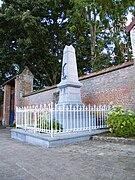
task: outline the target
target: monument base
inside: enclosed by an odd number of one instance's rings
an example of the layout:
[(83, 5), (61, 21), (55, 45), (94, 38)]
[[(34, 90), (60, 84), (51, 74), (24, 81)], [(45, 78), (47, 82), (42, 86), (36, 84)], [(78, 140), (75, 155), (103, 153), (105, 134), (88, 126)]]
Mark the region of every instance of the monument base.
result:
[(55, 112), (54, 112), (53, 116), (56, 121), (57, 122), (61, 125), (62, 129), (62, 131), (66, 132), (73, 131), (89, 130), (90, 127), (91, 129), (91, 122), (94, 126), (94, 123), (91, 121), (95, 119), (89, 112), (87, 108), (82, 103), (78, 104), (64, 104), (60, 103), (62, 104), (57, 104), (55, 108)]
[(52, 138), (49, 134), (43, 134), (30, 132), (20, 129), (11, 129), (11, 137), (12, 139), (16, 139), (24, 142), (27, 143), (39, 146), (46, 148), (58, 147), (61, 146), (69, 144), (72, 144), (86, 140), (88, 140), (94, 135), (106, 132), (108, 132), (108, 130), (107, 129), (101, 130), (94, 130), (90, 132), (89, 131), (77, 133), (70, 133), (60, 134)]
[(69, 85), (71, 86), (57, 86), (60, 88), (60, 92), (58, 104), (66, 104), (64, 105), (69, 104), (74, 104), (74, 105), (78, 104), (82, 104), (80, 89), (80, 86), (76, 87), (73, 85)]

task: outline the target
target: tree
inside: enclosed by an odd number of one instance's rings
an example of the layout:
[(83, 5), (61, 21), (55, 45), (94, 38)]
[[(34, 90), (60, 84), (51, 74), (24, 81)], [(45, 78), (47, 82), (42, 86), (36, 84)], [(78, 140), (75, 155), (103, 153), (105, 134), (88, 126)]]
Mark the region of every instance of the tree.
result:
[(63, 37), (65, 33), (66, 23), (67, 23), (65, 14), (67, 8), (71, 8), (65, 2), (61, 0), (57, 0), (57, 4), (54, 0), (51, 1), (47, 0), (36, 0), (38, 1), (30, 0), (10, 0), (12, 1), (5, 0), (1, 10), (0, 19), (0, 25), (2, 28), (0, 34), (1, 48), (1, 52), (0, 61), (3, 67), (2, 71), (3, 73), (3, 77), (8, 78), (14, 74), (17, 73), (18, 69), (22, 69), (26, 64), (33, 73), (35, 77), (35, 81), (36, 87), (40, 86), (41, 87), (55, 84), (60, 81), (60, 74), (62, 54), (63, 48), (66, 43)]
[[(84, 46), (81, 44), (87, 44), (88, 50), (89, 48), (89, 53), (87, 52), (88, 57), (84, 57), (84, 59), (87, 59), (87, 63), (90, 66), (85, 68), (86, 72), (90, 71), (96, 71), (102, 69), (111, 65), (121, 63), (125, 61), (125, 54), (131, 58), (130, 48), (130, 44), (126, 42), (128, 42), (128, 38), (124, 31), (124, 28), (126, 19), (126, 15), (129, 11), (133, 11), (134, 9), (133, 5), (133, 1), (123, 1), (125, 0), (117, 1), (107, 0), (103, 1), (99, 0), (90, 0), (92, 1), (84, 0), (70, 0), (74, 5), (74, 9), (69, 12), (69, 18), (74, 11), (73, 17), (75, 18), (70, 19), (69, 31), (70, 31), (72, 42), (76, 44), (76, 46)], [(78, 44), (78, 42), (80, 37), (80, 41)], [(82, 69), (82, 75), (84, 72)]]
[(123, 0), (119, 1), (107, 0), (102, 1), (100, 0), (50, 0), (3, 0), (3, 4), (0, 10), (0, 68), (0, 77), (1, 83), (18, 73), (22, 69), (27, 65), (35, 76), (35, 88), (49, 86), (60, 82), (61, 65), (63, 48), (67, 44), (72, 44), (76, 49), (79, 75), (99, 70), (115, 64), (122, 63), (125, 59), (125, 54), (130, 57), (131, 56), (130, 49), (130, 43), (128, 43), (128, 38), (123, 29), (126, 18), (126, 15), (129, 10), (133, 12), (134, 8), (132, 6), (134, 0), (127, 1)]

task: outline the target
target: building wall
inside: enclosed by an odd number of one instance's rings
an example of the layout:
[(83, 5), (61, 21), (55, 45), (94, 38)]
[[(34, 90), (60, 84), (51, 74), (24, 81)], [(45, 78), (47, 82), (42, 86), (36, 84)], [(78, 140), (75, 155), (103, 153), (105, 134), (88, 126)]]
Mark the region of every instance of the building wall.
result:
[(19, 76), (16, 77), (15, 82), (15, 107), (17, 106), (21, 106), (21, 102), (23, 101), (23, 96), (24, 96), (29, 93), (33, 92), (33, 77), (34, 77), (33, 75), (27, 67), (26, 67)]
[(109, 68), (109, 70), (105, 72), (103, 70), (102, 72), (93, 74), (93, 76), (85, 77), (80, 78), (81, 82), (83, 85), (81, 92), (84, 104), (97, 104), (95, 105), (102, 104), (108, 104), (111, 102), (118, 105), (122, 105), (123, 107), (127, 109), (131, 109), (135, 111), (135, 68), (132, 63), (129, 63), (125, 64), (129, 66), (118, 66), (113, 69), (114, 68)]
[[(23, 98), (23, 96), (33, 91), (33, 75), (28, 68), (29, 67), (25, 67), (25, 68), (18, 76), (14, 77), (10, 80), (4, 83), (3, 88), (4, 86), (4, 95), (3, 112), (3, 125), (8, 125), (12, 122), (9, 121), (11, 120), (10, 117), (13, 117), (13, 120), (15, 120), (15, 116), (16, 114), (15, 109), (16, 111), (16, 106), (20, 106), (21, 105), (21, 101)], [(14, 95), (11, 99), (11, 96), (13, 93)]]
[(10, 113), (9, 114), (10, 110), (10, 100), (11, 90), (11, 86), (9, 85), (5, 85), (4, 88), (4, 100), (3, 107), (3, 111), (4, 125), (9, 125), (9, 121)]
[[(81, 91), (82, 100), (85, 105), (91, 104), (92, 105), (104, 104), (108, 105), (111, 101), (115, 104), (121, 105), (127, 109), (131, 109), (135, 111), (135, 68), (133, 64), (133, 62), (127, 62), (127, 63), (106, 69), (101, 71), (97, 73), (93, 73), (89, 75), (83, 76), (79, 78), (81, 83), (83, 84), (83, 88), (82, 86)], [(22, 105), (28, 105), (43, 104), (51, 102), (51, 101), (56, 102), (58, 101), (58, 94), (59, 90), (56, 85), (51, 87), (25, 96), (22, 100)]]
[(57, 87), (58, 86), (52, 86), (52, 87), (41, 90), (25, 96), (24, 97), (21, 102), (22, 107), (23, 106), (32, 105), (38, 105), (52, 102), (57, 103), (58, 101), (58, 97), (59, 91)]

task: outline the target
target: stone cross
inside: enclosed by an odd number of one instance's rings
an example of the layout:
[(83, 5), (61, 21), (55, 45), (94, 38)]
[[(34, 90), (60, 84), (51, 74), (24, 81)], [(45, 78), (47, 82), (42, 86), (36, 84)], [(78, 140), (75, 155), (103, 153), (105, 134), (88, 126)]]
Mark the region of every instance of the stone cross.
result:
[(62, 71), (61, 76), (61, 81), (58, 85), (58, 87), (60, 90), (58, 105), (62, 105), (64, 104), (66, 105), (71, 104), (75, 105), (76, 104), (82, 104), (80, 89), (82, 85), (78, 80), (78, 76), (76, 60), (76, 56), (74, 47), (71, 45), (69, 46), (65, 46), (63, 53)]
[(129, 26), (126, 27), (126, 31), (129, 32), (130, 32), (131, 44), (132, 46), (133, 56), (135, 60), (135, 16), (134, 18), (133, 16), (132, 21)]

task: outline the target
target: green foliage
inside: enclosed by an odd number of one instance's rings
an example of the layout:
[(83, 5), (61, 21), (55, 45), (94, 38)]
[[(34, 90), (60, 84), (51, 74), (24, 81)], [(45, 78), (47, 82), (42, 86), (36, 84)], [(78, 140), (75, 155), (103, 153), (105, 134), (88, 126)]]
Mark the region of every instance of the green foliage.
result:
[[(70, 0), (74, 5), (72, 9), (69, 13), (69, 17), (74, 17), (69, 19), (69, 25), (71, 29), (69, 28), (70, 33), (71, 37), (70, 41), (75, 44), (77, 52), (79, 52), (79, 56), (81, 55), (82, 58), (85, 59), (86, 64), (78, 60), (78, 67), (82, 67), (82, 71), (78, 72), (80, 73), (98, 71), (104, 68), (122, 63), (127, 59), (130, 60), (131, 58), (130, 45), (128, 41), (130, 42), (129, 37), (125, 34), (124, 30), (126, 19), (126, 15), (129, 10), (133, 11), (133, 5), (132, 7), (133, 0), (127, 2), (123, 0), (121, 1), (114, 1), (106, 0), (102, 1), (96, 0), (97, 1), (79, 0), (81, 1), (75, 0)], [(75, 25), (76, 29), (73, 31), (72, 27)], [(83, 36), (84, 40), (81, 40), (80, 36)], [(84, 49), (87, 52), (83, 53)], [(106, 50), (106, 53), (103, 51)]]
[(53, 130), (62, 131), (63, 129), (61, 124), (59, 123), (58, 123), (54, 118), (52, 122), (47, 120), (46, 116), (47, 116), (46, 112), (44, 115), (40, 116), (37, 122), (37, 128), (48, 129), (46, 130), (51, 130), (51, 126), (53, 129)]
[(16, 123), (12, 123), (11, 125), (10, 123), (10, 127), (15, 128), (16, 127)]
[[(18, 69), (23, 70), (24, 66), (28, 66), (35, 78), (34, 84), (36, 88), (40, 88), (56, 84), (60, 82), (61, 64), (64, 46), (67, 44), (71, 44), (76, 48), (78, 71), (80, 75), (103, 69), (112, 65), (116, 65), (125, 61), (125, 53), (130, 60), (131, 55), (130, 48), (129, 37), (125, 34), (124, 29), (127, 12), (129, 11), (134, 12), (134, 0), (127, 1), (123, 0), (119, 1), (101, 0), (92, 1), (84, 0), (9, 0), (3, 0), (3, 4), (0, 10), (0, 80), (1, 84), (6, 80), (12, 77), (18, 73)], [(115, 58), (111, 59), (111, 55), (115, 55)], [(103, 53), (105, 49), (107, 53)]]
[(27, 65), (31, 71), (34, 75), (35, 79), (35, 87), (41, 87), (53, 85), (59, 83), (60, 79), (61, 67), (61, 63), (64, 45), (67, 44), (65, 35), (66, 31), (66, 26), (67, 22), (66, 17), (66, 9), (70, 8), (70, 4), (61, 0), (51, 0), (53, 1), (45, 0), (24, 0), (22, 1), (18, 0), (5, 1), (0, 12), (0, 24), (1, 28), (0, 33), (0, 65), (2, 72), (2, 79), (3, 81), (17, 74), (12, 64), (18, 64), (21, 71)]
[(121, 137), (128, 137), (135, 136), (135, 113), (130, 110), (127, 110), (127, 111), (120, 106), (114, 106), (112, 105), (110, 110), (108, 111), (108, 115), (106, 123), (110, 128), (110, 132), (115, 134), (116, 136)]

